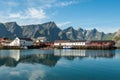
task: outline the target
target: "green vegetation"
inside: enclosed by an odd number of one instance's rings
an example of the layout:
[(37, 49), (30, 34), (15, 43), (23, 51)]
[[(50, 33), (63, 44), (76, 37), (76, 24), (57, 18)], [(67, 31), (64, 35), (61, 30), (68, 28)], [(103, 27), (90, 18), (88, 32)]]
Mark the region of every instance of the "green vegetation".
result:
[(116, 34), (114, 33), (111, 33), (107, 34), (103, 36), (103, 40), (112, 40), (114, 35)]
[(114, 39), (114, 40), (119, 41), (120, 39), (120, 37), (116, 36)]
[(39, 30), (40, 34), (45, 35), (45, 34), (44, 30), (40, 30), (40, 32)]

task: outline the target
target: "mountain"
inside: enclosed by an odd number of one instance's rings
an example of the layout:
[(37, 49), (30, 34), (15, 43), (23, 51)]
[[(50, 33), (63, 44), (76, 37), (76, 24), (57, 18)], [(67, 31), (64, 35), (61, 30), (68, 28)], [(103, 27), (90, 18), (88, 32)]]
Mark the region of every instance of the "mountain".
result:
[(22, 28), (15, 22), (7, 22), (9, 23), (5, 23), (4, 25), (8, 32), (9, 31), (12, 35), (11, 36), (12, 38), (17, 37), (23, 37), (22, 32)]
[(39, 31), (41, 35), (42, 36), (46, 36), (47, 37), (49, 41), (54, 41), (60, 39), (59, 34), (59, 33), (61, 30), (61, 29), (57, 27), (57, 25), (53, 22), (50, 22), (46, 23), (40, 25), (44, 28)]
[(83, 28), (78, 28), (77, 32), (77, 36), (78, 40), (85, 40), (86, 38), (85, 33), (86, 35), (86, 30), (82, 29)]
[(28, 37), (34, 38), (38, 36), (40, 36), (40, 34), (38, 34), (41, 29), (42, 31), (43, 27), (40, 25), (23, 25), (25, 26), (21, 26), (22, 30), (22, 33), (23, 37), (27, 37), (30, 38)]
[(49, 41), (53, 41), (57, 39), (60, 39), (59, 35), (58, 35), (61, 30), (61, 29), (57, 27), (57, 25), (53, 22), (49, 22), (42, 24), (32, 25), (28, 25), (20, 26), (15, 22), (8, 22), (6, 23), (0, 23), (0, 37), (6, 37), (12, 39), (14, 39), (16, 37), (23, 37), (32, 38), (36, 38), (42, 36), (46, 36)]
[[(104, 36), (106, 35), (107, 36), (104, 32), (100, 32), (95, 29), (89, 30), (84, 30), (81, 28), (80, 28), (77, 30), (76, 30), (72, 27), (70, 27), (66, 29), (61, 31), (59, 34), (60, 38), (66, 40), (66, 39), (75, 40), (103, 40)], [(105, 39), (108, 40), (110, 39)]]
[(77, 29), (72, 28), (74, 27), (69, 27), (66, 29), (62, 30), (53, 22), (49, 22), (41, 24), (24, 25), (22, 26), (18, 25), (16, 22), (9, 22), (5, 23), (0, 23), (0, 37), (6, 37), (12, 39), (16, 38), (14, 37), (19, 37), (34, 38), (41, 37), (45, 36), (49, 41), (53, 41), (61, 39), (62, 40), (111, 40), (115, 34), (116, 36), (117, 34), (118, 33), (114, 34), (116, 33), (111, 33), (105, 34), (104, 32), (100, 32), (96, 29), (95, 28), (91, 30), (85, 30), (81, 28)]
[(76, 40), (77, 38), (77, 31), (72, 27), (68, 27), (67, 29), (60, 31), (59, 35), (60, 37), (60, 39), (67, 40), (67, 39), (72, 40)]
[(116, 32), (112, 33), (108, 33), (103, 36), (103, 40), (113, 40), (114, 35), (115, 37)]
[(12, 33), (7, 30), (3, 23), (0, 23), (0, 37), (8, 37), (12, 35)]
[(86, 30), (85, 35), (86, 36), (85, 39), (88, 40), (103, 40), (103, 36), (105, 35), (104, 32), (100, 32), (96, 30), (98, 29), (93, 28), (95, 29), (90, 30)]
[(118, 43), (119, 45), (120, 43), (120, 30), (119, 30), (115, 33), (114, 34), (114, 35), (112, 39)]

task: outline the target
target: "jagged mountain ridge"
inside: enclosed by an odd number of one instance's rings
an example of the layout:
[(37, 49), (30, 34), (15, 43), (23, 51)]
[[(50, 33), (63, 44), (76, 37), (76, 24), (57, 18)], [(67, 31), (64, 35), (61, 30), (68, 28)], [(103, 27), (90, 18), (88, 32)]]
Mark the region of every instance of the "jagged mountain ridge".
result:
[[(61, 39), (62, 40), (105, 40), (103, 39), (108, 40), (112, 39), (112, 37), (115, 36), (111, 33), (112, 34), (106, 34), (103, 32), (99, 32), (99, 31), (95, 29), (89, 30), (85, 30), (81, 28), (77, 29), (77, 30), (72, 27), (68, 27), (67, 29), (62, 30), (53, 22), (49, 22), (41, 24), (31, 25), (27, 25), (21, 26), (19, 25), (15, 22), (9, 22), (5, 23), (0, 23), (0, 37), (7, 37), (12, 39), (16, 37), (20, 37), (35, 38), (39, 37), (44, 36), (50, 41), (53, 41)], [(106, 38), (107, 36), (111, 36), (110, 38)]]

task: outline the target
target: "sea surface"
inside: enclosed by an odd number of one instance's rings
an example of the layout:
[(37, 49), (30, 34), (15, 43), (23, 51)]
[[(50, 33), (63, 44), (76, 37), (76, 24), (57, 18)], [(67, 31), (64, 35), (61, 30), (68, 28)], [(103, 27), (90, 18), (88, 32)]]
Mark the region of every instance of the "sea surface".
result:
[(120, 80), (120, 50), (74, 50), (66, 49), (56, 50), (58, 49), (50, 50), (31, 49), (27, 49), (25, 50), (0, 50), (0, 80)]

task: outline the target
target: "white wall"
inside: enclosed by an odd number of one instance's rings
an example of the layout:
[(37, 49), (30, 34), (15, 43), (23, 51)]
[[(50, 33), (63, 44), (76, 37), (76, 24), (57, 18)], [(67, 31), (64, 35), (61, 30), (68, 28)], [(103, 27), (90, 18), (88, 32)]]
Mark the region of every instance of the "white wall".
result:
[(5, 43), (2, 45), (7, 46), (32, 46), (33, 45), (33, 41), (20, 40), (19, 38), (15, 38), (15, 40), (14, 40), (10, 43)]
[(85, 42), (64, 42), (60, 43), (56, 42), (58, 43), (54, 43), (54, 46), (61, 46), (59, 45), (64, 46), (85, 46), (86, 45)]
[(32, 46), (33, 45), (33, 41), (20, 40), (20, 46)]
[(20, 46), (20, 42), (19, 38), (15, 38), (15, 40), (14, 40), (9, 44), (7, 45), (12, 46)]
[(54, 43), (54, 46), (59, 46), (61, 44), (59, 43)]

